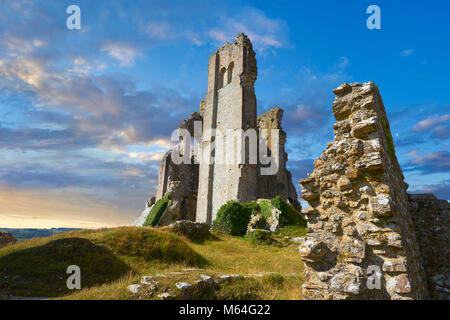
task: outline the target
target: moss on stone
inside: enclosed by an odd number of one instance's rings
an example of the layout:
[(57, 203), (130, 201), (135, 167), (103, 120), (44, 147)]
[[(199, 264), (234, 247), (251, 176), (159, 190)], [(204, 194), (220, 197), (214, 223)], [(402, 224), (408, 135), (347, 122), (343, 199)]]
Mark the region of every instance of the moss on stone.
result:
[(170, 193), (166, 193), (162, 199), (157, 200), (155, 204), (152, 207), (143, 225), (144, 226), (151, 226), (155, 227), (158, 223), (161, 217), (167, 208), (170, 204), (171, 199), (170, 201), (171, 196)]
[(276, 196), (271, 200), (271, 204), (282, 212), (279, 217), (279, 225), (282, 226), (294, 225), (306, 227), (306, 220), (302, 218), (302, 216), (289, 204), (280, 196)]
[(393, 160), (396, 157), (395, 148), (392, 135), (389, 129), (385, 120), (386, 119), (381, 119), (380, 121), (383, 127), (384, 132), (386, 139), (386, 144), (388, 153)]

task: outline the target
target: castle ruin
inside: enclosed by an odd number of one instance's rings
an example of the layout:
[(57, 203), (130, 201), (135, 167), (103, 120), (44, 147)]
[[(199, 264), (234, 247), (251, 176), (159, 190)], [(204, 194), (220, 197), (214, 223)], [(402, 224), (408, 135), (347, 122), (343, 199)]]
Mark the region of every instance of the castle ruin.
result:
[[(288, 159), (284, 146), (286, 142), (286, 135), (281, 126), (283, 112), (282, 108), (275, 108), (257, 117), (257, 107), (254, 86), (257, 76), (257, 65), (252, 45), (247, 36), (239, 34), (233, 43), (227, 43), (210, 56), (208, 67), (208, 81), (206, 97), (200, 103), (199, 113), (193, 112), (190, 118), (181, 122), (179, 129), (185, 129), (201, 145), (202, 155), (206, 154), (214, 158), (226, 158), (227, 154), (238, 155), (240, 150), (244, 156), (243, 161), (238, 161), (237, 157), (230, 163), (223, 161), (199, 161), (199, 155), (190, 154), (191, 150), (182, 151), (191, 155), (191, 163), (175, 164), (173, 158), (178, 149), (169, 150), (164, 156), (160, 167), (156, 197), (149, 200), (143, 213), (136, 221), (136, 225), (142, 225), (151, 206), (169, 192), (172, 199), (169, 206), (159, 221), (159, 225), (166, 225), (178, 220), (184, 219), (211, 224), (219, 208), (229, 200), (248, 202), (263, 198), (268, 199), (279, 195), (300, 212), (301, 208), (291, 174), (285, 166)], [(272, 174), (261, 174), (262, 170), (270, 165), (259, 161), (251, 163), (250, 143), (258, 145), (254, 153), (258, 154), (263, 147), (268, 149), (267, 155), (271, 162), (276, 162), (277, 170)], [(229, 149), (230, 144), (215, 143), (215, 133), (221, 133), (220, 138), (227, 142), (231, 141), (233, 150)], [(256, 141), (250, 136), (245, 135), (249, 132), (256, 132)], [(196, 136), (196, 127), (202, 127), (201, 136)], [(234, 134), (240, 130), (245, 134), (241, 137)]]
[[(449, 203), (430, 194), (420, 195), (408, 194), (402, 171), (396, 157), (388, 120), (380, 93), (373, 82), (344, 84), (333, 90), (336, 97), (331, 107), (336, 121), (333, 127), (335, 139), (314, 163), (314, 171), (302, 180), (302, 198), (308, 202), (309, 208), (302, 211), (308, 220), (307, 235), (299, 247), (301, 259), (305, 262), (304, 283), (302, 289), (303, 299), (450, 299), (449, 234)], [(284, 148), (286, 135), (281, 126), (283, 110), (277, 107), (257, 117), (257, 108), (254, 86), (257, 76), (256, 58), (250, 40), (241, 33), (232, 44), (226, 44), (210, 56), (208, 67), (208, 85), (205, 99), (201, 101), (199, 113), (193, 112), (189, 118), (180, 124), (179, 129), (184, 129), (213, 157), (227, 153), (220, 145), (210, 148), (216, 140), (211, 130), (254, 129), (259, 132), (257, 139), (264, 142), (269, 151), (269, 158), (276, 153), (278, 171), (268, 176), (260, 173), (268, 164), (248, 162), (249, 152), (245, 152), (245, 163), (198, 162), (191, 150), (183, 150), (191, 159), (190, 163), (175, 164), (174, 160), (176, 149), (168, 150), (161, 163), (156, 196), (149, 200), (146, 209), (135, 223), (141, 226), (152, 205), (167, 193), (171, 193), (171, 201), (157, 225), (167, 225), (178, 220), (189, 220), (211, 224), (219, 208), (230, 199), (244, 202), (281, 196), (300, 212), (301, 208), (290, 172), (286, 169), (287, 155)], [(275, 139), (270, 130), (263, 134), (262, 129), (277, 129), (279, 142), (274, 150), (271, 141)], [(249, 151), (247, 140), (239, 139), (233, 148)], [(202, 127), (201, 134), (195, 131), (196, 126)]]

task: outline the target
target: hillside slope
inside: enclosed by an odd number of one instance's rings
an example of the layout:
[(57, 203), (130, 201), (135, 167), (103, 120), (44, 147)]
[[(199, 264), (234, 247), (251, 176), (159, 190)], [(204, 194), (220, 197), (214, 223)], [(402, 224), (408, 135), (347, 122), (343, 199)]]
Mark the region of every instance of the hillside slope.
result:
[[(247, 239), (216, 234), (213, 240), (207, 240), (201, 243), (194, 243), (185, 238), (173, 234), (168, 231), (147, 227), (123, 227), (111, 229), (89, 230), (75, 231), (46, 238), (33, 239), (11, 245), (0, 250), (0, 295), (54, 297), (62, 297), (67, 299), (152, 299), (156, 296), (138, 296), (131, 293), (127, 288), (130, 284), (139, 283), (143, 276), (164, 274), (168, 287), (178, 281), (192, 281), (200, 272), (179, 272), (183, 270), (201, 270), (202, 273), (211, 275), (232, 274), (246, 275), (276, 273), (278, 277), (256, 279), (230, 283), (228, 288), (223, 287), (218, 294), (204, 298), (221, 298), (300, 299), (303, 265), (298, 255), (295, 245), (271, 246), (254, 245)], [(68, 290), (65, 282), (69, 276), (66, 272), (68, 265), (77, 265), (81, 267), (82, 290)]]

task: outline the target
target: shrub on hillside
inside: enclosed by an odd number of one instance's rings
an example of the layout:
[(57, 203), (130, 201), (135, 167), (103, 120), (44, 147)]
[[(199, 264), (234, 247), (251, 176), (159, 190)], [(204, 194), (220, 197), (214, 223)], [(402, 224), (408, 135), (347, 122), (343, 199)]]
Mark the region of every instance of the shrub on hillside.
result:
[(236, 201), (229, 201), (225, 204), (218, 210), (216, 218), (213, 222), (212, 226), (212, 230), (232, 235), (243, 235), (246, 233), (247, 227), (251, 217), (252, 211), (256, 207), (252, 204), (242, 204)]
[(243, 203), (243, 206), (250, 210), (251, 214), (256, 214), (260, 211), (260, 207), (258, 203), (256, 201), (252, 201), (248, 203)]
[(271, 200), (271, 204), (282, 212), (279, 217), (280, 226), (296, 225), (299, 226), (306, 227), (306, 220), (302, 218), (302, 216), (289, 204), (280, 196), (276, 196)]
[(163, 198), (156, 201), (155, 203), (152, 207), (143, 225), (144, 226), (151, 226), (155, 227), (158, 223), (161, 217), (169, 205), (170, 203), (170, 193), (166, 193)]
[(262, 216), (267, 220), (268, 219), (272, 216), (271, 208), (271, 204), (269, 200), (264, 200), (260, 201), (259, 205)]

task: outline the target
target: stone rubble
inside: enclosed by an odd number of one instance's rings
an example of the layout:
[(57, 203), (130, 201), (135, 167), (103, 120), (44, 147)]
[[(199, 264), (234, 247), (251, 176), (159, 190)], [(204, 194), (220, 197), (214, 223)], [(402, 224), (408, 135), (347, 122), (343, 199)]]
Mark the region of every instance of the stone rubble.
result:
[(210, 228), (209, 224), (205, 223), (198, 222), (194, 222), (189, 220), (179, 220), (169, 225), (171, 231), (179, 235), (183, 235), (192, 240), (205, 240), (211, 237)]
[[(200, 279), (195, 280), (191, 283), (175, 278), (173, 284), (178, 289), (174, 292), (170, 293), (171, 289), (169, 287), (161, 286), (157, 281), (153, 280), (155, 277), (159, 277), (161, 275), (149, 276), (143, 276), (141, 279), (141, 284), (133, 284), (128, 286), (128, 290), (137, 297), (141, 298), (154, 296), (162, 300), (192, 299), (194, 294), (206, 290), (217, 288), (220, 284), (225, 284), (232, 280), (235, 280), (251, 278), (260, 278), (271, 274), (275, 274), (277, 272), (262, 272), (260, 273), (243, 275), (235, 274), (222, 274), (211, 276), (202, 272), (198, 275)], [(202, 271), (202, 269), (192, 268), (185, 268), (186, 271), (193, 272)], [(176, 275), (187, 274), (183, 272), (171, 272), (172, 275)], [(296, 275), (296, 274), (292, 272), (291, 276)]]
[(162, 300), (172, 300), (176, 299), (176, 296), (168, 293), (167, 292), (163, 292), (165, 293), (158, 294), (158, 297)]
[(134, 294), (138, 294), (142, 288), (142, 285), (136, 284), (132, 284), (127, 287), (130, 292)]

